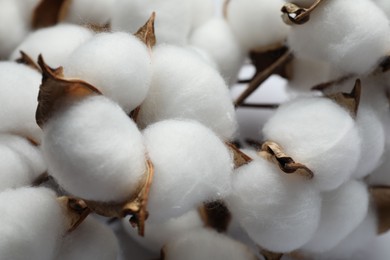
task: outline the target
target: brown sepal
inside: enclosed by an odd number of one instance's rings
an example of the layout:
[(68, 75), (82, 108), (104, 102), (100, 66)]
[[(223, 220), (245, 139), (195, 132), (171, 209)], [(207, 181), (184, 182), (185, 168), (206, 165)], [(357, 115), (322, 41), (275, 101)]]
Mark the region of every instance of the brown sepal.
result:
[(36, 112), (36, 123), (42, 128), (46, 121), (51, 118), (52, 115), (64, 100), (77, 100), (92, 95), (99, 95), (102, 93), (93, 86), (81, 80), (68, 80), (63, 78), (62, 67), (55, 69), (50, 68), (44, 61), (42, 56), (40, 54), (38, 58), (38, 63), (42, 71), (42, 82), (38, 97), (38, 106)]
[(236, 169), (252, 161), (252, 158), (243, 152), (233, 144), (229, 142), (226, 142), (226, 144), (231, 152), (232, 152), (233, 156), (235, 169)]
[(361, 90), (361, 83), (360, 79), (356, 79), (354, 87), (351, 92), (352, 93), (344, 93), (340, 92), (333, 94), (327, 95), (327, 97), (334, 101), (341, 106), (347, 109), (350, 113), (353, 118), (356, 118), (356, 114), (357, 115), (360, 102)]
[(39, 66), (35, 63), (31, 57), (24, 52), (22, 51), (20, 51), (20, 58), (16, 59), (15, 61), (20, 64), (24, 64), (37, 71), (41, 73), (41, 70)]
[(133, 110), (130, 112), (129, 117), (136, 123), (137, 123), (139, 115), (141, 108), (141, 106), (136, 107), (134, 110)]
[(283, 20), (286, 24), (291, 25), (296, 24), (298, 25), (303, 24), (309, 21), (310, 19), (310, 15), (318, 6), (321, 3), (326, 0), (316, 0), (316, 2), (312, 4), (309, 8), (303, 8), (295, 4), (291, 3), (287, 3), (283, 6), (281, 10), (283, 14), (282, 15)]
[(84, 200), (86, 204), (91, 210), (97, 214), (108, 217), (124, 218), (126, 216), (131, 215), (130, 222), (131, 225), (138, 228), (138, 234), (143, 237), (145, 230), (145, 221), (148, 217), (147, 206), (148, 198), (154, 174), (154, 168), (152, 162), (149, 160), (147, 160), (147, 170), (145, 178), (139, 187), (138, 191), (128, 200), (124, 202), (120, 203), (99, 202), (95, 201)]
[(91, 212), (91, 211), (87, 206), (84, 201), (64, 196), (62, 197), (57, 198), (57, 200), (63, 209), (64, 209), (66, 218), (68, 222), (68, 232), (70, 232), (76, 229)]
[(41, 0), (39, 4), (35, 8), (33, 12), (32, 23), (32, 28), (36, 29), (46, 27), (52, 26), (63, 20), (66, 15), (67, 15), (69, 6), (72, 0)]
[(278, 165), (280, 169), (284, 172), (288, 174), (295, 174), (303, 176), (311, 180), (314, 176), (314, 173), (310, 169), (304, 165), (300, 163), (295, 162), (290, 156), (286, 155), (281, 146), (274, 142), (270, 141), (267, 141), (263, 143), (260, 153), (261, 156), (270, 161)]
[(262, 250), (261, 248), (260, 253), (264, 258), (266, 260), (281, 260), (283, 256), (283, 254), (281, 253), (276, 253), (263, 249)]
[(143, 42), (145, 43), (147, 47), (151, 49), (152, 48), (154, 47), (156, 43), (156, 39), (154, 25), (156, 15), (155, 12), (153, 12), (150, 17), (148, 21), (140, 28), (138, 30), (134, 35), (138, 38)]
[(376, 210), (377, 224), (378, 225), (377, 229), (378, 235), (385, 233), (390, 230), (390, 187), (386, 186), (372, 186), (374, 187), (370, 187), (370, 194)]
[(324, 91), (336, 85), (342, 84), (343, 83), (348, 80), (349, 80), (354, 76), (352, 75), (347, 75), (336, 79), (326, 82), (321, 83), (316, 85), (311, 88), (311, 90), (320, 91)]
[(230, 223), (232, 217), (230, 212), (223, 201), (217, 200), (219, 201), (207, 202), (198, 208), (198, 210), (199, 214), (206, 227), (208, 227), (214, 229), (218, 232), (226, 232)]

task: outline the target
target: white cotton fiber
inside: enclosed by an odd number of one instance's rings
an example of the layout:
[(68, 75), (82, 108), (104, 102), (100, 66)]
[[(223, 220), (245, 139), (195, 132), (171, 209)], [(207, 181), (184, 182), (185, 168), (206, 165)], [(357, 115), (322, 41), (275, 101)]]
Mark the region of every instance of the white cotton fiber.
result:
[(386, 15), (390, 18), (390, 2), (387, 0), (371, 0), (376, 4), (384, 11)]
[(6, 59), (13, 50), (23, 39), (28, 33), (28, 27), (25, 23), (22, 15), (15, 0), (2, 0), (0, 3), (0, 59)]
[(18, 64), (13, 62), (0, 62), (0, 102), (1, 106), (0, 113), (0, 132), (5, 133), (15, 133), (32, 139), (39, 143), (42, 134), (40, 129), (35, 120), (35, 111), (38, 104), (37, 99), (42, 76), (38, 72), (22, 64)]
[(174, 0), (117, 0), (114, 6), (113, 15), (111, 22), (112, 29), (116, 31), (124, 31), (132, 33), (136, 32), (149, 18), (154, 11), (156, 13), (155, 26), (155, 31), (158, 44), (163, 43), (182, 45), (186, 43), (191, 26), (192, 18), (190, 1)]
[(321, 207), (321, 196), (313, 189), (308, 181), (302, 181), (300, 176), (288, 175), (280, 171), (278, 167), (262, 158), (258, 158), (250, 163), (237, 169), (235, 172), (233, 180), (233, 191), (227, 200), (228, 207), (234, 217), (246, 231), (251, 238), (261, 247), (274, 252), (289, 252), (297, 249), (307, 243), (314, 234), (319, 223)]
[(84, 199), (103, 201), (123, 201), (133, 195), (144, 175), (146, 168), (144, 147), (141, 134), (134, 123), (117, 104), (102, 96), (94, 96), (83, 100), (56, 113), (45, 125), (42, 145), (42, 149), (48, 165), (48, 171), (65, 190)]
[(361, 178), (365, 177), (373, 171), (380, 165), (382, 157), (384, 152), (386, 135), (385, 131), (384, 126), (381, 119), (378, 115), (376, 111), (368, 106), (360, 106), (358, 111), (357, 118), (357, 125), (361, 139), (361, 158), (358, 163), (358, 165), (353, 175), (356, 178)]
[(161, 221), (180, 216), (186, 212), (199, 206), (202, 202), (222, 199), (230, 193), (231, 189), (231, 185), (230, 180), (233, 167), (232, 157), (224, 143), (210, 130), (197, 122), (193, 121), (166, 120), (149, 126), (143, 133), (148, 154), (154, 165), (155, 171), (153, 183), (150, 190), (148, 208), (150, 221), (157, 220)]
[(58, 203), (54, 192), (46, 188), (20, 188), (14, 190), (10, 189), (0, 193), (0, 259), (5, 259), (20, 260), (31, 259), (50, 260), (54, 259), (55, 252), (58, 247), (61, 237), (66, 232), (66, 222), (62, 208)]
[(368, 73), (375, 65), (379, 64), (381, 58), (387, 55), (389, 51), (390, 37), (390, 25), (386, 16), (371, 0), (332, 0), (321, 3), (318, 7), (310, 16), (310, 20), (306, 23), (302, 25), (293, 25), (290, 32), (288, 41), (290, 48), (300, 56), (314, 59), (323, 60), (338, 68), (346, 73), (352, 73), (361, 74)]
[(237, 80), (238, 74), (245, 58), (244, 52), (235, 37), (227, 21), (222, 18), (214, 18), (205, 23), (193, 32), (190, 38), (190, 43), (206, 51), (213, 59), (216, 63), (219, 71), (229, 86), (233, 86)]
[(213, 18), (214, 17), (215, 9), (214, 1), (208, 0), (189, 0), (190, 4), (191, 19), (191, 29), (193, 30), (201, 26), (209, 20)]
[(63, 65), (67, 58), (72, 52), (75, 49), (80, 45), (92, 37), (93, 33), (88, 29), (79, 25), (63, 24), (59, 24), (54, 26), (40, 29), (29, 34), (20, 45), (16, 47), (10, 56), (10, 60), (14, 60), (20, 58), (20, 51), (22, 51), (29, 55), (35, 62), (39, 54), (42, 54), (48, 65), (55, 68)]
[(64, 66), (64, 73), (65, 77), (76, 78), (86, 81), (96, 87), (106, 96), (119, 104), (127, 113), (136, 108), (143, 100), (147, 94), (151, 78), (151, 59), (146, 45), (133, 35), (121, 32), (114, 33), (102, 33), (97, 35), (76, 49), (69, 57)]
[(335, 189), (348, 179), (355, 170), (360, 159), (361, 147), (361, 142), (358, 130), (355, 121), (351, 116), (348, 111), (329, 99), (321, 97), (311, 97), (313, 98), (297, 99), (282, 105), (264, 126), (263, 133), (266, 140), (270, 140), (275, 142), (281, 146), (286, 154), (291, 157), (294, 161), (305, 165), (314, 173), (314, 177), (311, 181), (316, 188), (322, 191)]
[(139, 244), (145, 248), (155, 253), (159, 253), (163, 246), (173, 239), (181, 235), (189, 232), (197, 228), (200, 228), (204, 226), (204, 224), (200, 218), (198, 211), (196, 209), (186, 213), (178, 218), (173, 218), (163, 222), (158, 221), (154, 222), (147, 220), (145, 230), (145, 234), (143, 237), (139, 236), (137, 229), (133, 228), (130, 224), (127, 218), (123, 219), (122, 223), (125, 230), (128, 235)]
[(116, 260), (119, 252), (117, 239), (112, 230), (106, 225), (91, 217), (87, 217), (77, 228), (77, 229), (68, 234), (64, 237), (60, 248), (55, 259), (56, 260), (74, 260), (78, 259), (83, 260)]
[(251, 252), (249, 248), (223, 234), (218, 233), (215, 231), (210, 229), (202, 228), (181, 235), (171, 242), (167, 244), (164, 250), (164, 259), (169, 260), (180, 260), (184, 259), (191, 260), (208, 259), (223, 260), (254, 260), (258, 258)]
[(233, 138), (237, 128), (237, 122), (235, 116), (235, 112), (228, 89), (223, 79), (215, 70), (208, 66), (195, 54), (179, 47), (164, 45), (155, 48), (153, 58), (153, 75), (150, 90), (146, 98), (141, 107), (139, 115), (138, 122), (141, 127), (145, 127), (152, 123), (167, 119), (177, 118), (197, 120), (214, 131), (221, 137), (229, 140)]
[(98, 25), (103, 26), (109, 22), (112, 16), (113, 11), (115, 2), (115, 0), (78, 0), (76, 1), (70, 1), (70, 3), (63, 21), (72, 23), (90, 25)]
[(31, 185), (34, 181), (37, 178), (46, 171), (46, 166), (39, 148), (33, 145), (26, 139), (22, 137), (14, 135), (0, 134), (0, 141), (0, 191), (5, 189)]
[(19, 7), (19, 9), (21, 13), (25, 23), (27, 25), (28, 25), (30, 28), (33, 17), (35, 9), (39, 4), (39, 3), (43, 1), (40, 0), (12, 0), (12, 1), (17, 3)]
[(281, 9), (285, 1), (281, 0), (231, 0), (228, 5), (227, 14), (227, 19), (232, 29), (238, 40), (244, 48), (248, 50), (267, 47), (271, 45), (283, 43), (287, 37), (288, 27), (281, 18)]
[(329, 251), (336, 246), (354, 230), (363, 220), (367, 215), (369, 200), (369, 196), (366, 184), (359, 181), (351, 180), (338, 188), (338, 189), (328, 192), (322, 193), (322, 202), (321, 217), (318, 229), (312, 239), (300, 249), (309, 252), (317, 252), (317, 253)]

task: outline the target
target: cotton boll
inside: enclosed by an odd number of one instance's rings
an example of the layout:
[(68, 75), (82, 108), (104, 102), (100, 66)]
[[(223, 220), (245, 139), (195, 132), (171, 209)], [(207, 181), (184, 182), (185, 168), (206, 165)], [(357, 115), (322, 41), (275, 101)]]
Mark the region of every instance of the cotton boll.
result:
[(389, 32), (390, 26), (388, 19), (382, 11), (370, 0), (334, 0), (332, 1), (325, 1), (319, 5), (317, 9), (310, 15), (310, 19), (306, 24), (292, 26), (288, 40), (290, 48), (300, 56), (314, 59), (323, 60), (338, 68), (346, 73), (366, 74), (379, 63), (381, 58), (387, 55), (390, 38)]
[(49, 260), (54, 259), (55, 252), (58, 247), (61, 237), (66, 232), (66, 222), (62, 208), (58, 203), (54, 192), (46, 188), (20, 188), (14, 190), (10, 189), (0, 193), (0, 258), (17, 260), (28, 259), (36, 259)]
[(155, 29), (157, 43), (165, 43), (181, 45), (185, 44), (190, 30), (192, 17), (190, 9), (190, 1), (174, 0), (117, 0), (114, 6), (113, 15), (111, 22), (112, 29), (116, 31), (126, 31), (132, 33), (136, 32), (148, 19), (153, 12), (156, 12)]
[(177, 118), (197, 120), (214, 131), (221, 137), (228, 140), (232, 139), (237, 129), (237, 123), (234, 109), (227, 86), (221, 76), (214, 70), (208, 66), (194, 54), (179, 47), (165, 45), (154, 48), (153, 63), (153, 75), (149, 93), (141, 106), (137, 122), (142, 128), (152, 123), (167, 119)]
[(137, 189), (146, 169), (145, 158), (145, 151), (141, 134), (135, 125), (117, 104), (102, 96), (94, 96), (83, 100), (59, 112), (44, 125), (42, 149), (48, 165), (48, 171), (56, 179), (60, 186), (69, 192), (84, 199), (103, 201), (122, 201), (129, 198)]
[(34, 60), (36, 60), (39, 54), (42, 54), (48, 65), (55, 68), (63, 65), (69, 55), (80, 45), (92, 37), (93, 33), (92, 31), (84, 27), (78, 25), (64, 24), (59, 24), (54, 26), (40, 29), (29, 34), (19, 46), (17, 46), (10, 56), (10, 60), (14, 60), (20, 57), (20, 51), (22, 51), (29, 55)]
[(98, 88), (103, 94), (119, 104), (127, 113), (136, 108), (143, 100), (148, 92), (151, 76), (151, 59), (146, 45), (133, 35), (121, 32), (115, 33), (106, 33), (98, 34), (90, 40), (79, 47), (71, 54), (64, 66), (64, 76), (72, 78), (78, 78), (88, 82)]
[(251, 238), (260, 246), (274, 252), (290, 252), (304, 245), (314, 234), (319, 223), (321, 207), (321, 196), (306, 182), (303, 183), (298, 176), (287, 175), (279, 170), (276, 166), (262, 158), (258, 158), (250, 163), (237, 169), (233, 179), (233, 191), (227, 200), (228, 207), (231, 211), (233, 216), (246, 231)]
[(41, 75), (36, 71), (24, 65), (11, 62), (0, 62), (0, 103), (2, 108), (0, 111), (0, 132), (14, 133), (17, 134), (34, 139), (38, 143), (41, 138), (41, 130), (35, 122), (35, 112), (37, 105), (37, 98), (41, 81)]
[(282, 147), (285, 153), (296, 161), (306, 166), (314, 173), (314, 177), (310, 182), (318, 189), (322, 191), (335, 189), (347, 180), (355, 170), (360, 159), (361, 147), (361, 142), (358, 130), (355, 121), (347, 111), (334, 102), (329, 99), (321, 97), (311, 97), (313, 98), (297, 99), (282, 105), (264, 126), (263, 133), (266, 140), (274, 141)]
[(31, 25), (35, 9), (39, 4), (42, 1), (40, 0), (14, 0), (14, 2), (16, 2), (24, 20), (24, 22), (29, 28)]
[(377, 114), (372, 108), (365, 106), (360, 106), (357, 117), (357, 127), (358, 127), (362, 142), (361, 143), (362, 148), (361, 151), (361, 160), (359, 160), (358, 165), (354, 173), (354, 177), (359, 178), (363, 178), (369, 174), (379, 166), (384, 152), (385, 146), (385, 140), (386, 136), (384, 127), (380, 118)]
[(390, 16), (390, 2), (386, 0), (371, 0), (380, 7), (385, 13), (389, 18)]
[(150, 190), (148, 206), (150, 221), (161, 221), (180, 216), (190, 210), (199, 206), (202, 202), (222, 199), (230, 193), (231, 189), (230, 180), (233, 166), (232, 157), (223, 142), (210, 130), (197, 122), (193, 121), (166, 120), (149, 126), (143, 133), (149, 157), (153, 163), (155, 171), (153, 183)]
[(164, 248), (164, 259), (171, 260), (179, 260), (186, 259), (190, 260), (201, 259), (219, 259), (234, 260), (238, 259), (247, 260), (253, 260), (257, 259), (255, 255), (245, 245), (233, 240), (225, 235), (215, 232), (217, 231), (206, 229), (199, 229), (194, 231), (186, 233), (178, 237)]
[[(28, 33), (28, 28), (24, 22), (23, 17), (15, 0), (2, 0), (0, 3), (0, 59), (6, 58), (13, 50), (23, 39)], [(10, 33), (10, 24), (12, 27), (12, 33)]]
[(81, 223), (81, 225), (77, 227), (77, 229), (66, 235), (63, 240), (57, 255), (56, 260), (72, 260), (76, 259), (91, 260), (110, 260), (117, 259), (119, 249), (117, 239), (114, 233), (109, 227), (90, 217)]
[(344, 184), (337, 189), (323, 194), (321, 216), (319, 227), (310, 241), (300, 249), (311, 252), (325, 252), (330, 250), (336, 246), (356, 228), (357, 228), (366, 216), (368, 211), (369, 197), (366, 184), (359, 181), (352, 180)]
[(206, 64), (214, 69), (218, 71), (218, 66), (216, 62), (208, 52), (201, 48), (193, 45), (188, 45), (184, 47), (185, 49), (193, 54), (194, 54)]
[(66, 14), (63, 20), (70, 23), (83, 24), (104, 25), (110, 21), (112, 14), (114, 8), (115, 0), (98, 0), (100, 1), (92, 0), (79, 0), (75, 1), (71, 1)]
[(244, 48), (248, 50), (265, 47), (278, 43), (284, 42), (287, 37), (289, 27), (285, 24), (283, 22), (280, 16), (281, 14), (281, 9), (284, 3), (284, 0), (233, 0), (229, 2), (227, 10), (227, 19), (232, 29), (238, 40)]
[(190, 0), (190, 4), (191, 16), (192, 19), (191, 24), (192, 30), (193, 30), (201, 26), (209, 20), (213, 18), (214, 14), (214, 11), (215, 7), (213, 1), (207, 0)]
[(179, 217), (170, 219), (164, 222), (150, 222), (149, 219), (146, 223), (146, 229), (145, 236), (142, 237), (138, 234), (137, 230), (131, 227), (127, 218), (122, 221), (124, 229), (129, 236), (134, 240), (145, 248), (155, 253), (159, 253), (163, 246), (170, 241), (175, 238), (181, 235), (189, 232), (197, 228), (201, 228), (204, 225), (201, 219), (197, 210), (192, 210)]
[(218, 66), (219, 71), (229, 86), (231, 86), (235, 84), (237, 80), (238, 74), (245, 58), (244, 53), (225, 19), (219, 18), (215, 18), (210, 20), (194, 31), (190, 38), (190, 43), (205, 50), (214, 59)]

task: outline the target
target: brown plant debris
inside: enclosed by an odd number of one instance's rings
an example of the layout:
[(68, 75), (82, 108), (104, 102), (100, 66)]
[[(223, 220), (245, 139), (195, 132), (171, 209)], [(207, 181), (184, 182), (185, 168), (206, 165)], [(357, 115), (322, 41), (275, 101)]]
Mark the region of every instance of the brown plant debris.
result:
[(20, 51), (20, 58), (16, 59), (15, 61), (20, 64), (24, 64), (37, 71), (41, 73), (41, 69), (40, 68), (29, 55), (22, 51)]
[(226, 142), (226, 144), (231, 152), (232, 152), (234, 161), (235, 169), (236, 169), (252, 161), (252, 158), (243, 152), (233, 144), (228, 142)]
[(138, 228), (138, 232), (140, 236), (143, 236), (145, 231), (145, 221), (148, 217), (147, 206), (148, 198), (154, 174), (154, 168), (152, 162), (149, 160), (147, 160), (147, 170), (145, 174), (145, 179), (139, 187), (139, 190), (128, 200), (124, 202), (120, 203), (99, 202), (95, 201), (83, 200), (84, 203), (90, 208), (92, 212), (106, 217), (110, 217), (123, 218), (131, 214), (130, 223), (131, 225)]
[(216, 230), (218, 232), (226, 232), (229, 226), (232, 217), (230, 212), (229, 210), (223, 201), (217, 200), (219, 201), (208, 202), (204, 203), (201, 207), (198, 208), (198, 211), (202, 220), (205, 224), (206, 227), (212, 228)]
[(90, 23), (84, 24), (85, 27), (91, 30), (96, 33), (109, 32), (111, 31), (111, 24), (110, 22), (106, 22), (108, 23), (102, 25), (98, 24), (92, 24)]
[(39, 4), (38, 4), (33, 12), (32, 23), (32, 28), (36, 29), (55, 25), (59, 22), (63, 20), (66, 15), (67, 15), (69, 6), (72, 0), (41, 0)]
[(340, 92), (333, 94), (327, 95), (327, 97), (334, 101), (341, 106), (347, 109), (350, 113), (353, 118), (356, 118), (356, 114), (357, 115), (360, 102), (361, 90), (361, 83), (360, 79), (356, 79), (354, 87), (351, 92), (352, 93), (346, 93)]
[(101, 93), (98, 89), (84, 81), (78, 80), (68, 80), (63, 78), (62, 67), (55, 69), (50, 68), (44, 61), (43, 57), (40, 55), (38, 58), (38, 63), (42, 71), (42, 82), (38, 97), (38, 106), (36, 112), (36, 123), (42, 128), (46, 121), (51, 118), (53, 114), (65, 100), (77, 100), (92, 95), (100, 95)]
[(65, 212), (66, 217), (68, 222), (68, 232), (70, 232), (76, 229), (91, 212), (91, 211), (87, 206), (84, 201), (76, 199), (63, 196), (64, 197), (61, 197), (57, 198), (57, 200)]
[(287, 3), (283, 6), (281, 10), (283, 14), (282, 17), (284, 22), (289, 25), (298, 24), (298, 25), (303, 24), (309, 21), (310, 19), (310, 15), (321, 3), (325, 1), (326, 0), (317, 0), (308, 8), (304, 8), (292, 3)]
[(310, 169), (304, 165), (300, 163), (295, 162), (290, 156), (286, 155), (281, 146), (274, 142), (270, 141), (267, 141), (263, 143), (261, 150), (260, 155), (266, 159), (278, 165), (280, 169), (284, 172), (288, 174), (295, 174), (303, 176), (311, 180), (314, 176), (314, 173)]
[(390, 187), (386, 186), (373, 186), (375, 187), (370, 187), (370, 194), (376, 210), (377, 222), (378, 227), (377, 228), (378, 235), (383, 234), (390, 230)]
[(154, 25), (156, 15), (155, 12), (153, 12), (150, 17), (148, 21), (140, 28), (138, 30), (134, 35), (138, 38), (143, 42), (145, 43), (147, 47), (151, 49), (152, 48), (155, 46), (156, 42), (155, 30)]

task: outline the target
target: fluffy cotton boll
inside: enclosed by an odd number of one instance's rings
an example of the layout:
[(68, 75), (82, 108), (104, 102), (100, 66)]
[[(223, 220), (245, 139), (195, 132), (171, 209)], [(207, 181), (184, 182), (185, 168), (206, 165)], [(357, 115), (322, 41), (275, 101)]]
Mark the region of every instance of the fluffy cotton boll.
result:
[[(28, 33), (28, 27), (24, 22), (23, 17), (15, 0), (2, 0), (0, 3), (0, 59), (8, 58), (7, 57), (13, 50), (23, 39)], [(10, 26), (12, 26), (12, 33), (10, 33)]]
[(325, 82), (329, 80), (330, 68), (329, 64), (318, 60), (313, 60), (300, 57), (295, 57), (292, 61), (292, 66), (291, 64), (292, 72), (292, 76), (290, 80), (289, 78), (288, 84), (289, 90), (300, 93), (305, 92), (311, 91), (311, 88), (316, 85)]
[(210, 20), (195, 30), (190, 37), (190, 43), (205, 50), (215, 61), (218, 66), (219, 71), (229, 86), (231, 86), (235, 84), (237, 80), (238, 74), (245, 58), (244, 52), (234, 36), (227, 22), (222, 18), (215, 18)]
[(335, 189), (347, 180), (355, 170), (360, 158), (361, 146), (361, 142), (358, 129), (354, 120), (347, 111), (331, 100), (323, 97), (311, 97), (313, 98), (296, 99), (281, 106), (264, 126), (263, 133), (266, 140), (270, 140), (276, 142), (284, 149), (285, 153), (296, 161), (305, 165), (314, 173), (314, 178), (310, 181), (315, 187), (321, 191)]
[(275, 44), (282, 43), (287, 37), (289, 27), (285, 24), (283, 22), (281, 18), (281, 9), (284, 3), (284, 0), (233, 0), (229, 2), (227, 10), (227, 19), (232, 29), (238, 40), (244, 48), (248, 50), (265, 47)]
[(157, 220), (161, 221), (180, 216), (186, 212), (198, 206), (205, 201), (210, 201), (224, 198), (230, 193), (231, 189), (230, 180), (233, 166), (232, 157), (223, 142), (210, 130), (197, 122), (193, 121), (166, 120), (149, 126), (143, 133), (149, 157), (154, 165), (155, 173), (149, 196), (148, 208), (150, 215), (149, 217), (150, 221)]
[(260, 246), (274, 252), (290, 252), (304, 245), (314, 234), (319, 223), (321, 207), (321, 196), (307, 183), (303, 183), (297, 176), (287, 175), (279, 170), (275, 165), (261, 158), (258, 158), (248, 164), (237, 169), (233, 179), (233, 191), (227, 200), (228, 207), (231, 211), (233, 216), (246, 231), (251, 238)]
[(145, 151), (142, 136), (135, 125), (117, 104), (102, 96), (95, 96), (83, 100), (59, 112), (44, 125), (42, 149), (48, 165), (48, 171), (65, 190), (81, 198), (100, 201), (122, 201), (129, 198), (137, 189), (146, 169), (145, 158)]
[(42, 77), (38, 72), (24, 65), (11, 62), (0, 62), (0, 102), (1, 106), (0, 113), (0, 132), (4, 132), (13, 133), (34, 139), (37, 143), (40, 141), (42, 133), (35, 120), (35, 111), (38, 103), (37, 98)]
[(66, 232), (66, 222), (62, 208), (58, 203), (54, 192), (46, 188), (20, 188), (14, 190), (10, 189), (0, 193), (0, 259), (11, 259), (15, 260), (32, 259), (36, 259), (49, 260), (54, 259), (55, 252), (58, 247), (61, 237)]
[(89, 41), (77, 48), (70, 56), (64, 66), (64, 76), (72, 78), (78, 78), (84, 80), (98, 88), (104, 95), (116, 102), (127, 112), (129, 112), (137, 107), (144, 99), (148, 91), (150, 83), (152, 71), (151, 66), (151, 59), (146, 45), (133, 35), (121, 32), (107, 33), (98, 34)]
[(21, 12), (23, 18), (26, 25), (30, 25), (33, 18), (34, 11), (35, 9), (41, 1), (42, 0), (12, 0), (18, 4), (20, 12)]
[(201, 259), (217, 259), (234, 260), (238, 259), (243, 260), (254, 260), (258, 258), (244, 245), (234, 240), (223, 234), (218, 233), (214, 230), (202, 228), (191, 232), (188, 232), (178, 237), (173, 241), (166, 245), (164, 249), (164, 259), (171, 260), (179, 260), (186, 259), (190, 260)]
[(190, 0), (191, 20), (192, 18), (191, 25), (192, 30), (193, 30), (201, 26), (209, 20), (213, 18), (215, 11), (214, 1), (206, 0)]
[(181, 45), (185, 44), (190, 31), (192, 18), (190, 6), (190, 1), (174, 0), (117, 0), (114, 6), (113, 15), (111, 22), (112, 29), (116, 31), (126, 31), (132, 33), (136, 32), (149, 18), (153, 11), (156, 13), (155, 28), (156, 37), (158, 43), (165, 43)]
[(78, 0), (76, 1), (71, 1), (66, 14), (63, 21), (79, 24), (105, 25), (109, 22), (112, 16), (113, 11), (115, 2), (115, 0)]
[(357, 125), (361, 138), (361, 160), (359, 160), (358, 165), (354, 173), (354, 178), (363, 178), (369, 174), (379, 166), (384, 152), (386, 135), (384, 127), (381, 119), (373, 109), (369, 107), (365, 106), (360, 106), (358, 112), (357, 121)]
[[(346, 73), (350, 73), (363, 74), (367, 73), (377, 65), (382, 57), (386, 56), (389, 51), (390, 35), (390, 25), (386, 16), (371, 0), (335, 0), (331, 1), (325, 1), (312, 13), (308, 22), (302, 25), (292, 26), (288, 38), (289, 45), (294, 52), (301, 56), (326, 61), (335, 66)], [(346, 12), (351, 15), (345, 15)]]
[(117, 239), (112, 230), (107, 226), (96, 220), (91, 217), (89, 217), (80, 224), (77, 229), (66, 235), (63, 240), (57, 255), (56, 260), (72, 260), (76, 259), (91, 260), (110, 260), (117, 259), (118, 253), (119, 251)]
[(389, 18), (390, 16), (390, 2), (386, 0), (371, 0), (380, 7), (385, 13)]
[(331, 260), (335, 260), (354, 259), (350, 258), (354, 253), (372, 241), (377, 237), (377, 222), (375, 213), (373, 209), (369, 208), (367, 215), (357, 228), (352, 232), (344, 239), (334, 248), (328, 252), (324, 253), (321, 255), (316, 255), (314, 259), (325, 260), (323, 259)]
[(336, 246), (354, 230), (363, 220), (367, 215), (369, 200), (369, 196), (366, 184), (359, 181), (352, 180), (344, 184), (337, 189), (323, 194), (322, 203), (321, 216), (319, 226), (310, 242), (303, 246), (301, 250), (312, 252), (325, 252), (330, 250)]
[(155, 253), (159, 253), (163, 246), (173, 239), (181, 235), (189, 232), (197, 228), (200, 228), (204, 226), (204, 224), (200, 218), (199, 214), (197, 210), (192, 210), (177, 218), (173, 218), (168, 220), (164, 222), (154, 222), (146, 221), (146, 231), (143, 237), (139, 236), (137, 230), (132, 227), (129, 222), (127, 218), (122, 221), (124, 229), (129, 236), (134, 240), (145, 248)]
[(39, 54), (42, 54), (47, 64), (53, 67), (58, 67), (63, 65), (69, 55), (80, 45), (92, 37), (93, 33), (92, 31), (84, 27), (78, 25), (64, 24), (59, 24), (54, 26), (40, 29), (29, 34), (20, 45), (16, 47), (10, 56), (10, 60), (14, 60), (20, 57), (20, 51), (22, 51), (29, 55), (34, 60), (36, 60)]
[(218, 66), (216, 62), (208, 52), (202, 48), (192, 45), (188, 45), (184, 47), (187, 51), (191, 52), (194, 54), (206, 64), (214, 69), (218, 71)]
[(149, 93), (141, 106), (137, 123), (143, 128), (152, 123), (167, 119), (177, 118), (197, 120), (211, 129), (224, 139), (232, 140), (237, 128), (237, 124), (234, 107), (227, 87), (221, 76), (213, 69), (192, 53), (179, 47), (165, 45), (154, 48), (153, 63), (153, 75)]

